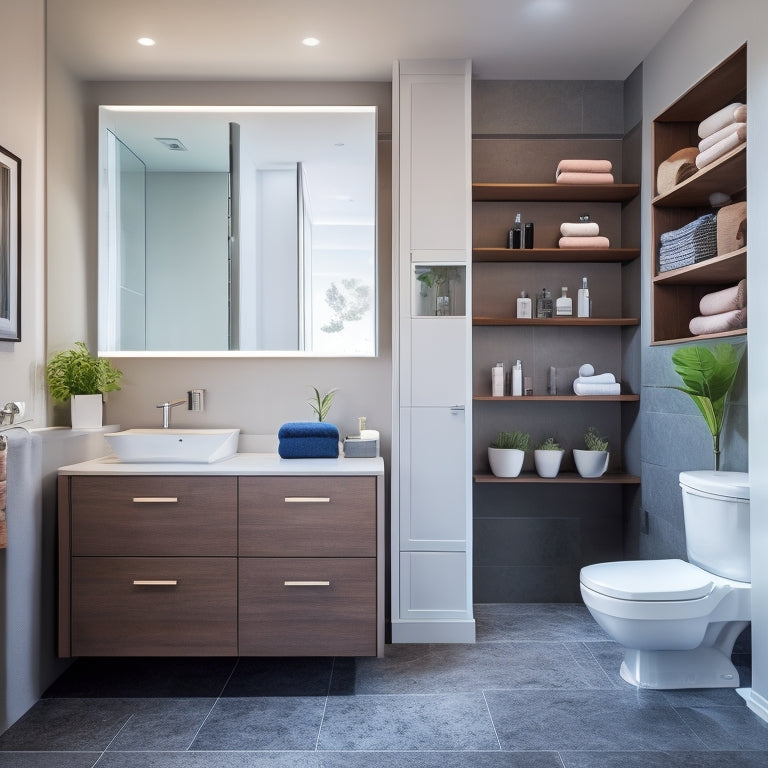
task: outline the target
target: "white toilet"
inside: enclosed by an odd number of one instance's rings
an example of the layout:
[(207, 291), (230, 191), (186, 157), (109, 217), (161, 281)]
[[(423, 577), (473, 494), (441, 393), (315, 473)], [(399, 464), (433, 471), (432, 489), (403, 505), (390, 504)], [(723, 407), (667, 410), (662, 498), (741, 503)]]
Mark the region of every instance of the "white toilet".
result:
[(620, 673), (623, 679), (637, 687), (655, 689), (738, 687), (739, 675), (730, 658), (734, 643), (750, 619), (751, 572), (750, 559), (749, 480), (746, 472), (692, 471), (679, 474), (682, 488), (688, 562), (676, 559), (600, 563), (584, 567), (580, 574), (581, 592), (585, 604), (600, 626), (626, 650)]

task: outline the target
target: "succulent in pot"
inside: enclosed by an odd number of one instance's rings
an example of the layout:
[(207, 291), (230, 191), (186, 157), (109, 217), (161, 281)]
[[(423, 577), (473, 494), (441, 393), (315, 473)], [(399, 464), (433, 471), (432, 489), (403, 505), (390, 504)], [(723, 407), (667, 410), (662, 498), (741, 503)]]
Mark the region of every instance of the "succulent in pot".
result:
[(488, 457), (493, 474), (498, 477), (516, 477), (520, 474), (525, 456), (530, 444), (530, 434), (519, 431), (512, 432), (499, 432), (496, 439), (492, 441), (488, 449)]
[(585, 449), (573, 449), (573, 455), (577, 470), (582, 477), (589, 478), (596, 478), (602, 476), (607, 469), (610, 456), (608, 441), (598, 433), (595, 427), (590, 426), (584, 436)]
[(542, 477), (549, 478), (555, 478), (559, 472), (564, 451), (554, 437), (549, 436), (534, 451), (534, 462), (537, 474)]

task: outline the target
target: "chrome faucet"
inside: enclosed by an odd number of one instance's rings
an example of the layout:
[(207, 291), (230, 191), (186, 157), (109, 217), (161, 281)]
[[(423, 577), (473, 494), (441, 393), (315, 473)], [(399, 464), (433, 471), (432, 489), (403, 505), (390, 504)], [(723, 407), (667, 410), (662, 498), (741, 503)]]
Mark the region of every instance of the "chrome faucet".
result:
[[(9, 425), (14, 424), (15, 417), (21, 412), (18, 404), (14, 402), (8, 402), (0, 411), (0, 425), (10, 424)], [(6, 417), (8, 417), (8, 421), (6, 422)]]
[(163, 422), (162, 427), (165, 429), (169, 428), (170, 424), (170, 414), (171, 408), (181, 405), (187, 405), (188, 400), (186, 398), (173, 401), (165, 402), (157, 405), (156, 408), (162, 408), (163, 414)]

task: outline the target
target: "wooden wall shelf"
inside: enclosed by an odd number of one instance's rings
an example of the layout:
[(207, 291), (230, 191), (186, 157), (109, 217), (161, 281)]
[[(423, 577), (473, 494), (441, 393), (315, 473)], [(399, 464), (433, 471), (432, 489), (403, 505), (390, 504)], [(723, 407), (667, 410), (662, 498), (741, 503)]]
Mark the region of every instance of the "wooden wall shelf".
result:
[(535, 183), (498, 183), (476, 182), (472, 184), (472, 201), (514, 202), (627, 202), (639, 194), (639, 184), (581, 184)]
[(640, 249), (632, 248), (574, 249), (548, 248), (520, 249), (514, 249), (499, 247), (474, 247), (472, 253), (474, 263), (482, 263), (501, 262), (505, 263), (522, 262), (581, 263), (599, 263), (604, 262), (613, 263), (617, 262), (624, 263), (630, 262), (638, 258), (640, 254)]
[(589, 402), (637, 402), (641, 398), (636, 394), (622, 394), (620, 395), (592, 395), (588, 396), (568, 395), (539, 395), (517, 396), (503, 396), (477, 395), (473, 396), (473, 401), (542, 402), (578, 402), (582, 404)]

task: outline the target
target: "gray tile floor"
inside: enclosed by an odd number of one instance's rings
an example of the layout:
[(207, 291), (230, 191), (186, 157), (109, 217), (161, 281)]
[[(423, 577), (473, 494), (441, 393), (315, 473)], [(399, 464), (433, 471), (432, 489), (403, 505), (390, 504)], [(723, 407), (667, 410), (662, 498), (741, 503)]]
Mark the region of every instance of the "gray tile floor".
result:
[[(21, 720), (0, 736), (0, 767), (29, 768), (340, 768), (645, 768), (649, 766), (697, 768), (765, 768), (768, 764), (768, 725), (754, 715), (734, 690), (696, 691), (639, 691), (619, 678), (620, 648), (608, 640), (581, 605), (477, 605), (478, 641), (475, 645), (388, 645), (384, 659), (263, 659), (79, 660)], [(749, 685), (749, 666), (742, 668), (742, 685)]]

